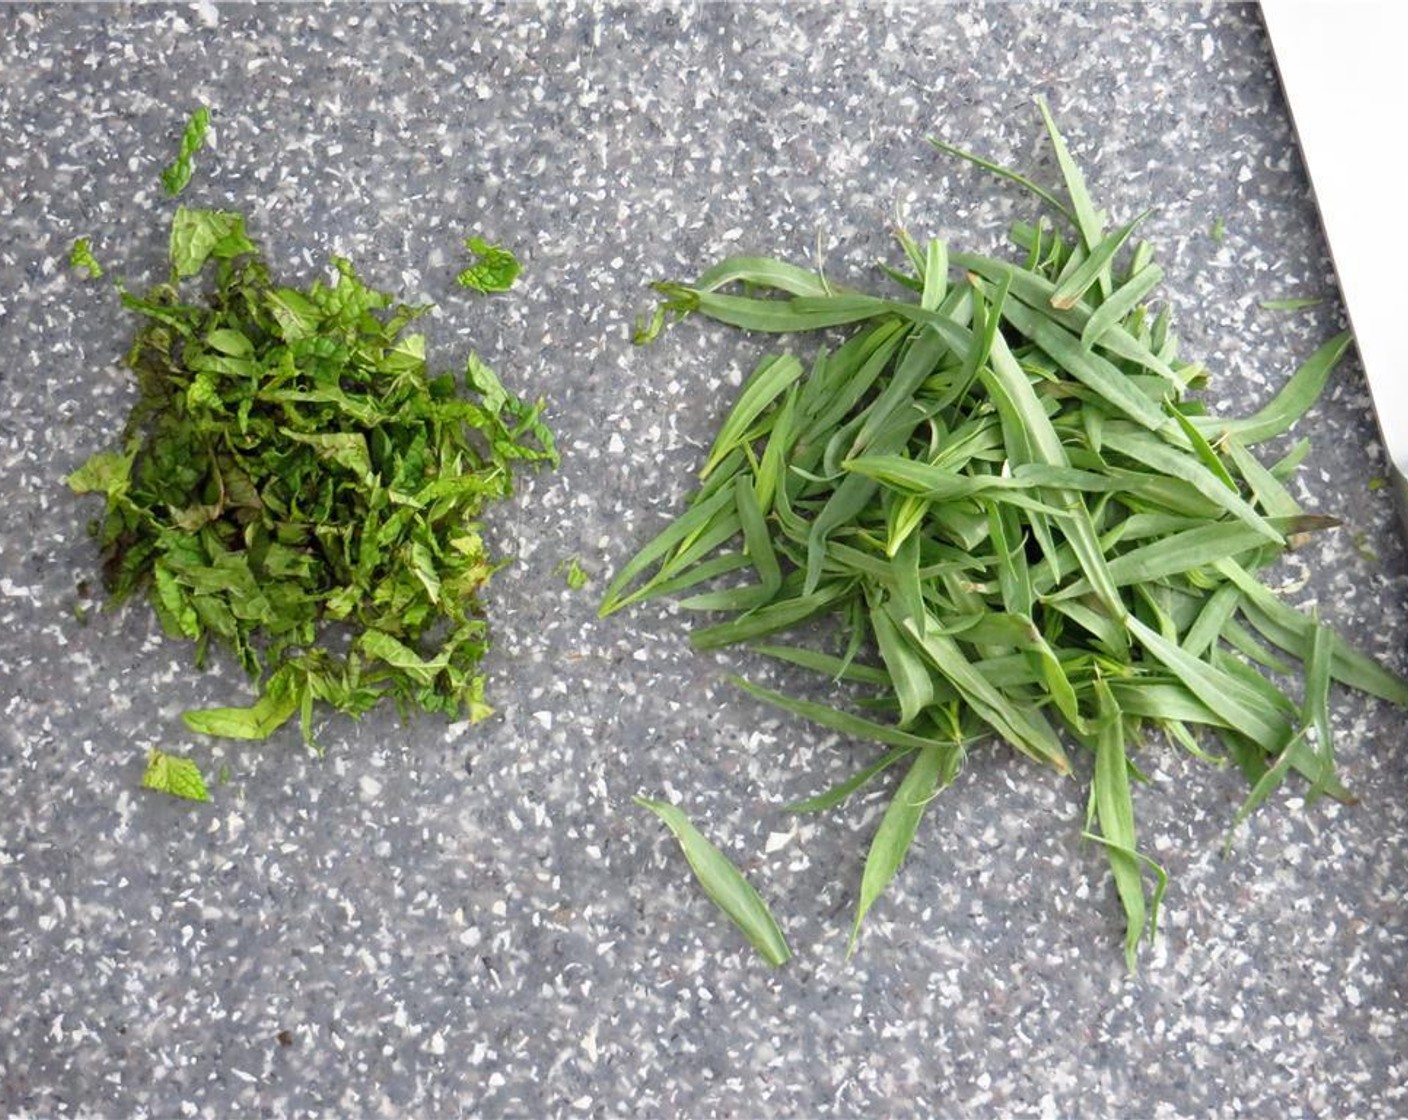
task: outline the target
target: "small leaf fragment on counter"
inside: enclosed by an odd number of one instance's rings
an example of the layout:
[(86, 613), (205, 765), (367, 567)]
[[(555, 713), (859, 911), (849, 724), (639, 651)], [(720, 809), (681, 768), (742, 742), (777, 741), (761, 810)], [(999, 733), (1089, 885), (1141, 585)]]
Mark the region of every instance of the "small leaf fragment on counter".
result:
[(587, 572), (582, 568), (578, 557), (573, 557), (558, 565), (557, 572), (563, 575), (568, 588), (575, 591), (583, 589), (590, 582)]
[(521, 265), (512, 252), (498, 245), (492, 244), (479, 237), (472, 237), (465, 240), (466, 247), (475, 258), (475, 262), (457, 275), (457, 281), (460, 285), (486, 294), (508, 291), (521, 273)]
[(73, 244), (69, 260), (71, 267), (86, 270), (90, 279), (99, 279), (105, 272), (92, 252), (89, 239), (85, 237), (79, 237)]
[(769, 964), (778, 967), (785, 963), (792, 955), (783, 933), (763, 899), (731, 861), (700, 833), (681, 810), (670, 803), (636, 796), (634, 802), (654, 813), (674, 834), (702, 889), (742, 932), (749, 942)]
[(188, 759), (168, 754), (154, 747), (150, 752), (142, 783), (142, 787), (185, 799), (204, 802), (210, 800), (206, 785), (197, 765)]
[(193, 173), (193, 158), (204, 144), (210, 120), (210, 113), (207, 107), (201, 106), (193, 112), (184, 129), (177, 158), (161, 172), (160, 178), (167, 195), (175, 197), (188, 185)]

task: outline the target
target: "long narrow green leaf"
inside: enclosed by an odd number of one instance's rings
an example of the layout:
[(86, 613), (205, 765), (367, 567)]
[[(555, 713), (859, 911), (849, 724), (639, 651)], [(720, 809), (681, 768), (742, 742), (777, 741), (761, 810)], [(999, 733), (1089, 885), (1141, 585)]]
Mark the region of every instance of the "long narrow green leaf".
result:
[(893, 689), (900, 703), (901, 713), (900, 727), (909, 727), (923, 710), (934, 701), (933, 678), (920, 655), (905, 638), (904, 633), (880, 604), (872, 603), (869, 610), (869, 617), (880, 655), (890, 675)]
[[(1022, 269), (1016, 269), (1009, 263), (970, 253), (952, 253), (951, 263), (996, 284), (1008, 276), (1012, 296), (1032, 312), (1078, 335), (1081, 349), (1089, 351), (1084, 335), (1092, 320), (1115, 301), (1117, 293), (1093, 312), (1080, 305), (1064, 310), (1053, 308), (1050, 301), (1056, 290), (1056, 285), (1041, 275)], [(1183, 380), (1156, 352), (1124, 327), (1119, 321), (1101, 328), (1101, 347), (1116, 356), (1141, 366), (1175, 385), (1183, 385)]]
[(1188, 483), (1204, 497), (1256, 530), (1273, 543), (1282, 544), (1284, 537), (1233, 490), (1229, 490), (1226, 485), (1194, 456), (1169, 445), (1153, 435), (1119, 423), (1112, 423), (1106, 426), (1104, 437), (1106, 447), (1128, 457), (1135, 462), (1158, 470)]
[(844, 660), (833, 655), (803, 647), (763, 643), (755, 643), (749, 647), (759, 653), (807, 668), (836, 680), (844, 680), (888, 687), (890, 681), (888, 673), (883, 669)]
[(785, 811), (795, 813), (805, 813), (825, 811), (840, 806), (853, 794), (862, 788), (881, 772), (914, 753), (914, 748), (895, 748), (855, 774), (821, 793), (785, 806)]
[(1053, 194), (1019, 173), (962, 149), (931, 137), (929, 141), (937, 150), (964, 160), (999, 177), (1009, 180), (1029, 191), (1061, 215), (1074, 223), (1076, 218), (1067, 207)]
[(825, 296), (832, 293), (827, 285), (816, 273), (774, 259), (745, 256), (727, 257), (698, 277), (694, 285), (699, 290), (712, 292), (735, 282), (781, 290), (797, 296)]
[(700, 478), (707, 478), (729, 452), (738, 446), (756, 419), (803, 374), (803, 367), (796, 358), (789, 356), (765, 358), (757, 367), (743, 389), (737, 402), (720, 428), (710, 453), (700, 473)]
[(1147, 652), (1183, 682), (1195, 696), (1235, 728), (1242, 730), (1269, 752), (1282, 750), (1291, 739), (1290, 723), (1278, 713), (1265, 709), (1263, 697), (1249, 691), (1244, 683), (1222, 671), (1187, 654), (1181, 647), (1150, 628), (1133, 615), (1127, 615), (1124, 623)]
[(1230, 432), (1248, 446), (1282, 434), (1304, 415), (1321, 395), (1333, 370), (1354, 339), (1348, 330), (1334, 337), (1315, 351), (1297, 370), (1270, 402), (1253, 415), (1244, 419), (1201, 418), (1193, 422), (1210, 437)]
[(972, 666), (955, 641), (940, 634), (937, 625), (932, 625), (920, 634), (917, 626), (904, 627), (916, 645), (980, 718), (995, 730), (1008, 743), (1037, 760), (1052, 766), (1060, 773), (1069, 773), (1069, 763), (1059, 740), (1038, 712), (1026, 710), (1016, 705)]
[[(1263, 636), (1286, 652), (1296, 654), (1305, 649), (1315, 623), (1305, 615), (1289, 606), (1241, 567), (1230, 561), (1220, 561), (1215, 566), (1219, 572), (1238, 586), (1244, 592), (1243, 615)], [(1331, 633), (1328, 638), (1331, 648), (1331, 671), (1333, 678), (1351, 687), (1408, 708), (1408, 682), (1352, 647), (1337, 635)]]
[[(1121, 587), (1137, 583), (1148, 583), (1211, 566), (1220, 559), (1238, 556), (1266, 545), (1266, 534), (1241, 523), (1224, 521), (1207, 524), (1151, 540), (1148, 544), (1131, 550), (1108, 561), (1107, 570), (1113, 583)], [(1281, 532), (1302, 533), (1329, 527), (1334, 521), (1310, 515), (1292, 518), (1275, 518), (1267, 523)], [(1087, 580), (1081, 579), (1054, 593), (1053, 598), (1069, 598), (1088, 593), (1091, 587)]]
[(1228, 436), (1222, 442), (1239, 474), (1250, 489), (1255, 499), (1270, 518), (1294, 516), (1300, 512), (1299, 504), (1280, 481), (1249, 452), (1237, 438)]
[(1301, 740), (1304, 732), (1303, 728), (1279, 755), (1272, 766), (1264, 770), (1235, 816), (1228, 830), (1223, 849), (1224, 857), (1230, 852), (1237, 830), (1250, 816), (1282, 783), (1291, 765), (1293, 745)]
[(635, 802), (655, 814), (676, 837), (689, 865), (706, 894), (740, 930), (756, 951), (772, 966), (781, 967), (792, 955), (784, 934), (763, 899), (731, 861), (700, 833), (681, 810), (669, 803), (636, 796)]
[(654, 565), (662, 561), (671, 550), (708, 525), (712, 519), (736, 499), (732, 491), (721, 491), (705, 501), (697, 503), (658, 534), (632, 557), (619, 571), (606, 590), (598, 613), (603, 619), (626, 604), (621, 595), (627, 587)]
[(1306, 669), (1304, 698), (1302, 709), (1302, 723), (1315, 729), (1318, 772), (1307, 795), (1307, 801), (1313, 801), (1327, 791), (1334, 779), (1335, 759), (1332, 727), (1329, 714), (1329, 693), (1332, 663), (1332, 644), (1330, 631), (1313, 618), (1314, 624), (1304, 661)]
[(706, 650), (752, 640), (790, 628), (822, 611), (851, 591), (851, 585), (845, 581), (835, 581), (820, 585), (815, 591), (789, 598), (779, 599), (736, 619), (697, 630), (690, 636), (695, 649)]
[(731, 675), (727, 678), (738, 687), (752, 696), (854, 739), (866, 740), (897, 747), (920, 748), (938, 747), (959, 751), (957, 746), (863, 718), (819, 702), (805, 700), (754, 684), (741, 677)]
[(946, 244), (938, 239), (932, 239), (927, 247), (920, 306), (926, 310), (937, 310), (947, 293), (948, 254)]
[(1228, 583), (1218, 588), (1205, 602), (1194, 624), (1188, 631), (1182, 643), (1185, 652), (1194, 657), (1201, 657), (1208, 650), (1217, 644), (1226, 626), (1231, 620), (1240, 605), (1242, 593), (1234, 584)]
[(1179, 426), (1198, 460), (1233, 493), (1239, 492), (1237, 486), (1226, 466), (1211, 446), (1183, 412), (1171, 402), (1166, 402), (1166, 409)]
[(1106, 336), (1144, 299), (1163, 281), (1164, 273), (1161, 267), (1151, 264), (1136, 273), (1106, 299), (1090, 316), (1081, 332), (1080, 339), (1082, 345), (1089, 349), (1101, 344)]
[(1115, 255), (1146, 216), (1147, 212), (1103, 238), (1092, 248), (1087, 258), (1060, 284), (1050, 300), (1052, 307), (1059, 309), (1068, 309), (1074, 307), (1085, 293), (1104, 276), (1108, 276), (1111, 262)]
[(1016, 301), (1010, 301), (1003, 307), (1005, 317), (1073, 378), (1087, 386), (1114, 410), (1153, 432), (1170, 423), (1158, 406), (1123, 372), (1096, 352), (1085, 349), (1078, 338), (1056, 323)]
[(1100, 827), (1116, 888), (1126, 915), (1126, 963), (1131, 972), (1135, 969), (1137, 948), (1149, 922), (1140, 864), (1135, 856), (1137, 841), (1128, 775), (1129, 766), (1124, 744), (1123, 715), (1113, 694), (1105, 683), (1097, 677), (1095, 691), (1099, 719), (1093, 735), (1096, 758), (1092, 784), (1095, 815)]
[(933, 746), (920, 749), (889, 805), (872, 840), (864, 868), (857, 907), (849, 940), (848, 955), (854, 952), (864, 917), (897, 873), (912, 843), (924, 810), (939, 788), (952, 754)]
[(1088, 251), (1093, 250), (1103, 239), (1103, 225), (1101, 217), (1090, 196), (1081, 170), (1071, 155), (1063, 137), (1057, 128), (1044, 97), (1038, 96), (1036, 101), (1054, 148), (1058, 164), (1065, 182), (1076, 224)]
[(783, 580), (781, 569), (769, 536), (764, 515), (757, 498), (753, 483), (741, 474), (734, 483), (739, 518), (744, 537), (746, 551), (758, 574), (762, 588), (769, 593), (769, 598), (781, 587)]

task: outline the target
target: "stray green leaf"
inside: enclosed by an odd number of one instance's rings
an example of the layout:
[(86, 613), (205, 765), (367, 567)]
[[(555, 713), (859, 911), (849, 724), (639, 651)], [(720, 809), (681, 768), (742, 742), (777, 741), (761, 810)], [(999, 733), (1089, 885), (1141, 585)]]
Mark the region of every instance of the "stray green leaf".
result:
[(210, 800), (208, 790), (196, 764), (190, 760), (165, 753), (154, 747), (150, 752), (142, 783), (142, 787), (185, 799), (204, 802)]
[(567, 586), (574, 591), (583, 589), (589, 582), (589, 577), (587, 573), (581, 566), (578, 558), (573, 557), (558, 565), (556, 571), (564, 575)]
[(681, 810), (669, 803), (636, 796), (634, 802), (654, 813), (674, 834), (700, 885), (708, 896), (741, 931), (752, 946), (770, 965), (780, 968), (792, 955), (782, 931), (762, 898), (736, 867), (698, 831)]
[(477, 258), (473, 264), (459, 273), (456, 279), (460, 285), (486, 294), (509, 290), (521, 273), (521, 265), (512, 252), (500, 246), (491, 244), (479, 237), (472, 237), (465, 240), (466, 248)]
[(91, 251), (89, 239), (85, 237), (79, 237), (73, 244), (69, 260), (70, 265), (74, 268), (86, 270), (90, 279), (99, 279), (105, 272)]
[(204, 143), (210, 120), (209, 109), (203, 106), (194, 111), (184, 129), (178, 154), (175, 160), (161, 172), (161, 182), (168, 195), (175, 197), (188, 185), (193, 173), (193, 158)]

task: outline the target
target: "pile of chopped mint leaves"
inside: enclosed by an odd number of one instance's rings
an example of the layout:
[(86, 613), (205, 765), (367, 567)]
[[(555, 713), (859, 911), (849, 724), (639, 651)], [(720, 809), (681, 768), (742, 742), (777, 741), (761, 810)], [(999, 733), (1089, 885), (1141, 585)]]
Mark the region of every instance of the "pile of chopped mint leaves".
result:
[[(204, 665), (213, 645), (231, 651), (258, 686), (253, 705), (188, 711), (183, 719), (196, 732), (238, 739), (263, 739), (297, 715), (309, 740), (317, 702), (356, 717), (389, 700), (405, 715), (420, 710), (473, 721), (489, 715), (480, 665), (490, 642), (482, 602), (485, 585), (501, 564), (487, 550), (478, 521), (491, 502), (511, 496), (516, 471), (557, 460), (553, 437), (540, 418), (542, 402), (527, 404), (510, 393), (487, 365), (471, 354), (462, 375), (428, 372), (424, 336), (407, 330), (430, 306), (410, 306), (364, 283), (348, 260), (333, 257), (334, 275), (303, 288), (280, 284), (236, 212), (180, 208), (174, 214), (170, 234), (171, 279), (142, 294), (120, 293), (139, 323), (126, 358), (139, 390), (118, 447), (95, 454), (67, 478), (74, 492), (104, 494), (107, 508), (97, 527), (110, 605), (146, 597), (168, 636), (194, 641), (196, 665)], [(155, 767), (144, 784), (203, 800), (200, 781), (160, 782)]]

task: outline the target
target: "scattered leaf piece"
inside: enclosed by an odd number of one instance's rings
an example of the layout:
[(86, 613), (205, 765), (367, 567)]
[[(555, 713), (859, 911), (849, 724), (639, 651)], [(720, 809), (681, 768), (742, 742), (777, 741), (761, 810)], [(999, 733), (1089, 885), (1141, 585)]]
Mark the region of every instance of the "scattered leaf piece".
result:
[(204, 802), (211, 800), (204, 781), (196, 764), (188, 759), (168, 754), (154, 747), (149, 754), (147, 766), (142, 781), (142, 787), (185, 799)]
[(193, 157), (204, 144), (210, 120), (210, 113), (207, 107), (201, 106), (193, 112), (184, 129), (177, 158), (161, 172), (160, 178), (163, 186), (169, 196), (175, 197), (188, 185), (193, 173)]
[(70, 265), (74, 268), (86, 270), (90, 279), (99, 279), (105, 272), (92, 252), (89, 239), (85, 237), (79, 237), (73, 244), (69, 260)]
[(459, 273), (456, 279), (460, 285), (486, 294), (508, 291), (521, 273), (521, 265), (512, 252), (498, 245), (491, 244), (479, 237), (472, 237), (465, 240), (466, 248), (477, 258), (473, 264)]

